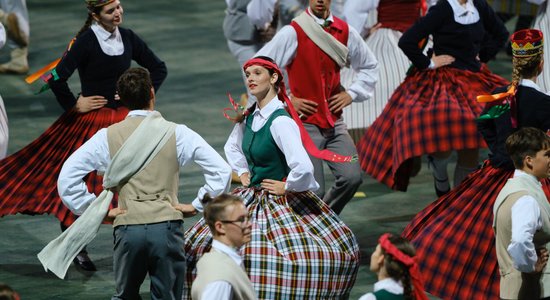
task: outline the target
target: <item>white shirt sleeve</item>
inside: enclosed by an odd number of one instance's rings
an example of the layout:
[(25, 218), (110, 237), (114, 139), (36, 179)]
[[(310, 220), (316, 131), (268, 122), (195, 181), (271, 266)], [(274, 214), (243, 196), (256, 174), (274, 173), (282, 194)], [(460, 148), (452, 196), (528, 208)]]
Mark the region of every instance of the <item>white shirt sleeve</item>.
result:
[(86, 209), (96, 198), (94, 194), (89, 192), (86, 184), (83, 178), (89, 173), (94, 170), (104, 173), (111, 161), (107, 139), (107, 129), (105, 128), (100, 130), (72, 154), (64, 163), (58, 178), (57, 185), (59, 194), (63, 202), (71, 211), (77, 215), (81, 215)]
[(361, 102), (367, 100), (373, 96), (375, 84), (378, 80), (379, 67), (378, 62), (373, 54), (359, 34), (351, 25), (349, 28), (348, 47), (351, 66), (358, 74), (347, 91), (354, 102)]
[(354, 28), (360, 33), (362, 33), (366, 26), (367, 21), (369, 12), (377, 8), (379, 4), (379, 0), (346, 0), (343, 10), (343, 19), (349, 25)]
[(201, 300), (229, 300), (233, 299), (233, 293), (232, 286), (228, 282), (224, 281), (215, 281), (208, 284), (205, 288), (202, 294)]
[(376, 300), (376, 295), (375, 297), (373, 293), (368, 293), (364, 295), (359, 298), (358, 300)]
[(545, 2), (547, 0), (528, 0), (526, 1), (532, 4), (539, 5), (539, 6)]
[(279, 30), (272, 40), (262, 47), (254, 56), (266, 56), (272, 58), (278, 66), (282, 69), (286, 67), (294, 58), (296, 54), (298, 44), (297, 40), (297, 36), (296, 32), (292, 26), (286, 25)]
[(535, 246), (533, 242), (533, 238), (536, 231), (542, 227), (542, 221), (540, 215), (540, 209), (535, 199), (529, 194), (518, 199), (511, 209), (512, 225), (512, 233), (511, 242), (507, 249), (513, 261), (514, 268), (515, 268), (521, 272), (534, 272), (537, 256)]
[(3, 47), (6, 41), (6, 34), (5, 29), (2, 23), (0, 23), (0, 50)]
[(200, 200), (207, 193), (214, 197), (228, 190), (231, 177), (231, 169), (225, 160), (198, 134), (184, 125), (178, 125), (176, 128), (176, 142), (178, 161), (182, 167), (192, 160), (203, 169), (204, 178), (206, 182), (199, 190), (196, 197), (191, 204), (198, 210), (202, 212), (203, 208)]
[(286, 190), (300, 192), (309, 190), (313, 191), (317, 190), (319, 186), (314, 177), (313, 170), (313, 165), (306, 151), (302, 145), (299, 129), (295, 121), (290, 118), (285, 116), (275, 118), (272, 123), (270, 129), (271, 134), (276, 144), (283, 153), (287, 162), (290, 172), (286, 178)]
[(242, 150), (242, 143), (245, 125), (245, 121), (242, 122), (235, 125), (224, 147), (224, 151), (229, 164), (234, 172), (239, 176), (244, 173), (249, 172), (248, 164), (245, 156)]
[(251, 23), (258, 29), (266, 29), (268, 25), (272, 22), (276, 3), (277, 0), (251, 0), (247, 6), (247, 14)]

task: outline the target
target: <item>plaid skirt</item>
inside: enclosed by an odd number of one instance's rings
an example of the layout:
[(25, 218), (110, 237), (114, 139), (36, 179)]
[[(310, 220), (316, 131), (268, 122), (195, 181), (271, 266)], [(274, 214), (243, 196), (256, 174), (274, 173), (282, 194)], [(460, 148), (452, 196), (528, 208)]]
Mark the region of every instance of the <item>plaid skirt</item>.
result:
[(475, 100), (477, 95), (490, 93), (496, 88), (507, 84), (506, 79), (491, 73), (484, 65), (479, 72), (474, 72), (447, 67), (411, 73), (395, 91), (381, 114), (368, 129), (357, 145), (360, 163), (363, 170), (379, 181), (396, 190), (406, 191), (412, 168), (412, 159), (430, 153), (464, 149), (471, 149), (487, 147), (478, 131), (475, 120), (482, 110), (483, 106)]
[[(469, 175), (461, 184), (417, 214), (404, 230), (403, 236), (412, 241), (416, 249), (419, 266), (425, 280), (425, 289), (430, 293), (443, 299), (499, 299), (499, 272), (495, 246), (495, 239), (492, 227), (493, 217), (493, 205), (499, 193), (509, 178), (513, 176), (514, 171), (493, 167), (487, 160), (483, 167)], [(544, 180), (543, 186), (547, 195), (550, 187), (549, 180)]]
[[(95, 110), (85, 114), (81, 114), (74, 111), (65, 112), (41, 135), (28, 145), (17, 152), (0, 161), (0, 216), (11, 215), (19, 213), (34, 215), (39, 214), (53, 214), (66, 226), (70, 226), (77, 217), (62, 203), (57, 190), (57, 181), (62, 165), (71, 154), (100, 129), (123, 120), (129, 111), (125, 108), (121, 107), (116, 109), (106, 108)], [(94, 172), (89, 174), (86, 179), (89, 191), (99, 194), (102, 190), (102, 178)]]
[[(232, 193), (243, 198), (248, 209), (252, 225), (252, 241), (241, 248), (245, 267), (259, 299), (347, 299), (355, 281), (359, 263), (359, 247), (352, 232), (327, 205), (312, 192), (290, 193), (285, 196), (271, 196), (264, 190), (249, 188), (238, 188)], [(186, 232), (185, 248), (187, 263), (187, 273), (183, 299), (190, 299), (190, 287), (196, 275), (196, 263), (201, 256), (211, 248), (212, 236), (206, 223), (202, 219)]]

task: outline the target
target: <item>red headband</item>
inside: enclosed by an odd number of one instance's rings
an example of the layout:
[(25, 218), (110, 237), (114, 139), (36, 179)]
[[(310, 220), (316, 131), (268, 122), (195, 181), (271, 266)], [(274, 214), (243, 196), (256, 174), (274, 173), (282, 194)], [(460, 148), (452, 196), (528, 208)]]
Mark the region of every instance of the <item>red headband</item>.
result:
[(402, 252), (389, 241), (390, 234), (387, 233), (382, 235), (379, 239), (379, 243), (381, 247), (385, 252), (387, 254), (393, 257), (397, 261), (402, 263), (409, 269), (409, 273), (412, 281), (414, 298), (417, 300), (428, 300), (428, 298), (424, 292), (423, 282), (422, 277), (417, 265), (415, 258), (407, 255)]
[[(244, 63), (243, 70), (244, 70), (253, 65), (257, 65), (273, 71), (277, 73), (281, 79), (278, 94), (279, 99), (280, 99), (287, 104), (287, 109), (292, 118), (297, 124), (299, 128), (302, 141), (303, 144), (308, 153), (317, 158), (334, 162), (350, 162), (354, 160), (354, 157), (341, 155), (335, 153), (326, 149), (322, 150), (319, 150), (312, 140), (307, 131), (304, 127), (302, 122), (286, 93), (286, 89), (282, 73), (278, 66), (276, 64), (261, 58), (253, 58)], [(229, 97), (231, 103), (237, 112), (238, 107), (230, 96)]]

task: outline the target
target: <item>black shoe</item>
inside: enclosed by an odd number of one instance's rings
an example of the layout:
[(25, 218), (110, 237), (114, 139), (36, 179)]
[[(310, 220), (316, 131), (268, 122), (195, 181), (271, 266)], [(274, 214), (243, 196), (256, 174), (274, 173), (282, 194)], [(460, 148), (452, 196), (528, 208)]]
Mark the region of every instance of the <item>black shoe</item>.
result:
[(448, 178), (447, 180), (440, 180), (434, 177), (434, 188), (438, 197), (439, 198), (443, 196), (449, 192), (450, 190), (450, 188), (445, 191), (440, 190), (437, 188), (437, 184), (438, 182), (441, 183), (448, 182)]
[(80, 252), (74, 259), (73, 261), (75, 265), (83, 270), (93, 272), (98, 270), (87, 254), (87, 252)]

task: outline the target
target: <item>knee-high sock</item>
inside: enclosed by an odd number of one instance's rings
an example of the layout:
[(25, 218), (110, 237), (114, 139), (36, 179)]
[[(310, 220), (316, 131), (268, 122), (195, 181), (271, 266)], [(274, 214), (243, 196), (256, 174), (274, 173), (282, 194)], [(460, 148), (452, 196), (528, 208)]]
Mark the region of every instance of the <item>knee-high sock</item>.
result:
[(446, 191), (450, 190), (450, 186), (448, 176), (447, 170), (447, 166), (450, 158), (439, 159), (441, 158), (436, 158), (432, 156), (428, 156), (428, 164), (431, 170), (435, 180), (435, 185), (437, 190), (442, 191)]
[(476, 170), (476, 168), (468, 167), (461, 166), (457, 164), (455, 168), (454, 175), (454, 185), (455, 187), (459, 185), (469, 174), (475, 170)]

